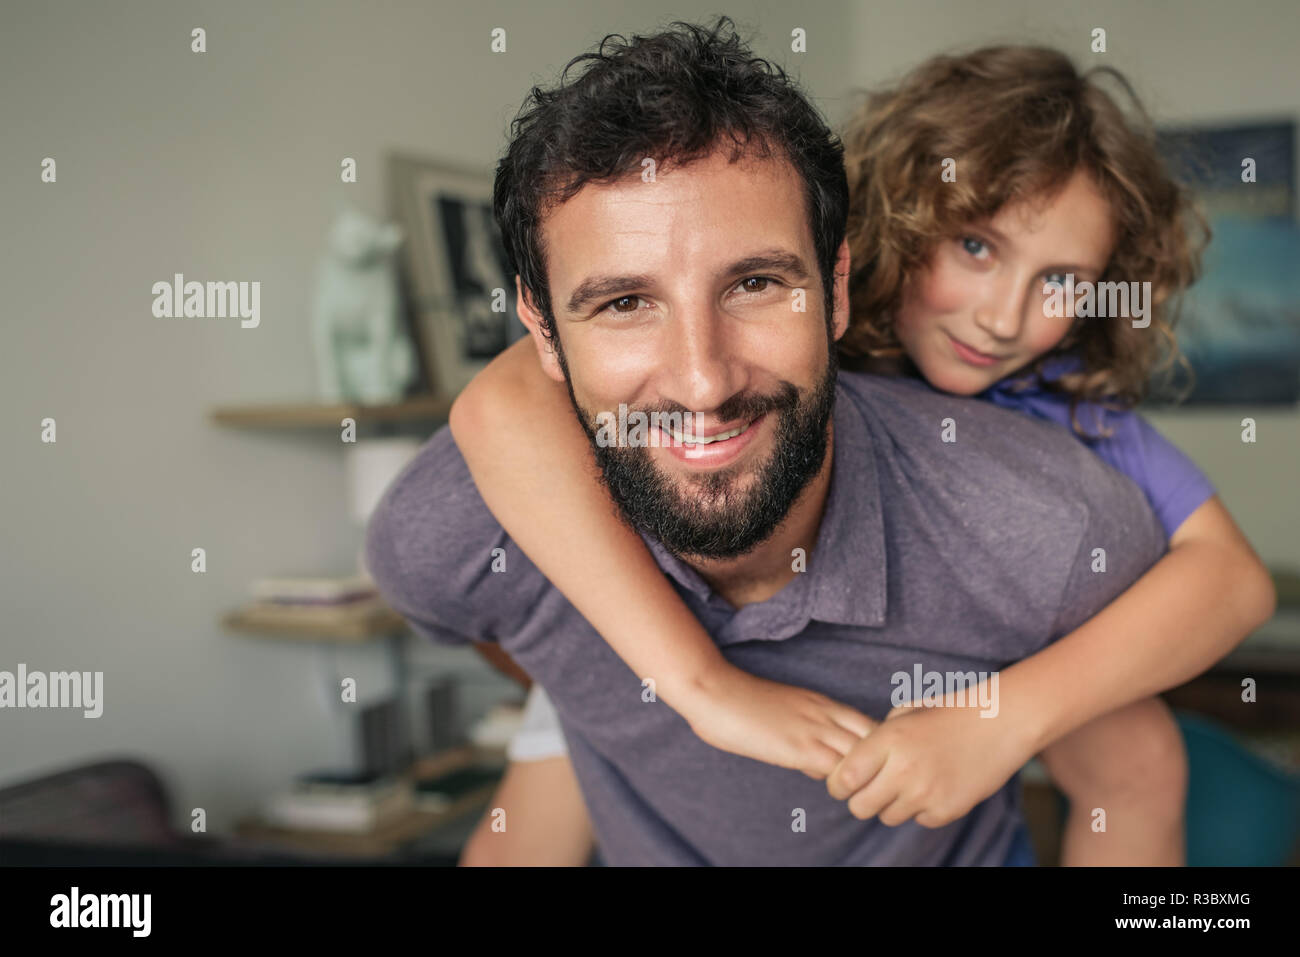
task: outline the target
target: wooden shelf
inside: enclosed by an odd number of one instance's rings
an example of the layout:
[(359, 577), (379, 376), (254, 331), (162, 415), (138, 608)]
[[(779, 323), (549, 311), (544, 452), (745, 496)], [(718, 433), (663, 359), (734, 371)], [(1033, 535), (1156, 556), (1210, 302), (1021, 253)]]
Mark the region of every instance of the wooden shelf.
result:
[(313, 403), (290, 403), (219, 407), (210, 412), (211, 420), (220, 425), (245, 428), (283, 428), (322, 427), (337, 428), (342, 418), (351, 417), (359, 424), (439, 421), (446, 418), (453, 400), (445, 396), (424, 395), (409, 398), (396, 403), (377, 405), (366, 405), (354, 403), (325, 404)]
[(270, 624), (254, 617), (245, 609), (236, 609), (223, 616), (222, 625), (229, 630), (265, 638), (275, 638), (342, 643), (361, 643), (405, 632), (408, 627), (404, 619), (391, 609), (382, 609), (362, 619), (341, 621), (336, 623), (295, 622)]
[(367, 858), (391, 854), (406, 842), (416, 839), (477, 809), (495, 793), (497, 783), (490, 783), (463, 795), (444, 810), (433, 812), (417, 808), (369, 832), (355, 833), (290, 829), (264, 823), (255, 817), (242, 820), (235, 826), (237, 834), (245, 839), (311, 853)]
[[(236, 832), (244, 839), (304, 852), (364, 858), (390, 855), (404, 844), (477, 810), (496, 792), (498, 781), (483, 785), (462, 795), (446, 808), (435, 812), (418, 808), (369, 832), (339, 832), (295, 829), (270, 824), (253, 815), (237, 822)], [(503, 772), (505, 764), (504, 753), (496, 750), (466, 746), (420, 759), (400, 776), (409, 781), (430, 777), (477, 763), (486, 763)]]

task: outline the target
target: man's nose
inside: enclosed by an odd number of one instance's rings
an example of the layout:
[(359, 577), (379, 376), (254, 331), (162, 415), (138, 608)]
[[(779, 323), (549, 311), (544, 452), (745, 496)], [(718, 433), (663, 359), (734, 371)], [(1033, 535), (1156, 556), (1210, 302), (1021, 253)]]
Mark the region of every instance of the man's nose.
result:
[(683, 315), (669, 332), (672, 341), (665, 355), (669, 386), (665, 393), (694, 413), (709, 413), (743, 388), (743, 372), (736, 358), (734, 330), (728, 328), (729, 319), (714, 309), (704, 308)]

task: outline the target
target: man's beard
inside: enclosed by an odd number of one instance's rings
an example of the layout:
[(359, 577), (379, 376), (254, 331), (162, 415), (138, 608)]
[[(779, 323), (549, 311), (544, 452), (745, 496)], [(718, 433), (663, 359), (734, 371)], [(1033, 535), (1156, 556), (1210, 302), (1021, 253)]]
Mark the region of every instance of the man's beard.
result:
[[(587, 435), (611, 495), (629, 524), (655, 537), (674, 555), (718, 559), (734, 558), (750, 551), (773, 535), (803, 490), (821, 469), (827, 452), (827, 428), (834, 408), (837, 365), (834, 349), (828, 346), (827, 370), (816, 385), (803, 393), (787, 381), (778, 393), (767, 396), (744, 393), (729, 397), (715, 412), (720, 421), (751, 421), (766, 412), (777, 416), (772, 453), (754, 469), (734, 466), (683, 478), (680, 485), (657, 469), (648, 447), (617, 447), (597, 442), (596, 419), (576, 401), (567, 368), (563, 369), (574, 410)], [(686, 412), (682, 408), (658, 406), (639, 410), (647, 413)], [(752, 471), (755, 478), (744, 491), (737, 485)]]

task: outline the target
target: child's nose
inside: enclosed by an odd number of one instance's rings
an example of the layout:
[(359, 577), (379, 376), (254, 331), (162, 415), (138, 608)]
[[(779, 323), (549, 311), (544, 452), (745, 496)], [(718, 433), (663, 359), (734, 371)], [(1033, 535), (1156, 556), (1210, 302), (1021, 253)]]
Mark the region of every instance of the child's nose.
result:
[(1018, 337), (1024, 322), (1025, 298), (1009, 286), (1000, 289), (977, 307), (975, 313), (975, 324), (993, 338), (1000, 340), (1012, 340)]

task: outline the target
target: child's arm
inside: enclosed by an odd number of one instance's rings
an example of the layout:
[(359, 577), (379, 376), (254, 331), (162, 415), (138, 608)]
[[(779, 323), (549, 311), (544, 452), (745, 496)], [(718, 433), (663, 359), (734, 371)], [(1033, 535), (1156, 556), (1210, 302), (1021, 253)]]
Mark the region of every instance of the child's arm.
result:
[(456, 399), (448, 422), (485, 503), (513, 540), (612, 647), (639, 678), (654, 678), (656, 693), (682, 715), (701, 738), (716, 747), (822, 778), (873, 724), (867, 717), (818, 693), (754, 677), (730, 665), (667, 580), (638, 535), (618, 518), (616, 506), (601, 482), (588, 439), (576, 419), (564, 386), (545, 376), (531, 339), (518, 341), (489, 364)]
[[(1275, 612), (1276, 593), (1271, 576), (1216, 495), (1197, 508), (1174, 532), (1168, 553), (1105, 609), (1068, 635), (1003, 673), (1004, 692), (1014, 670), (1013, 686), (1024, 688), (1024, 704), (1036, 714), (1035, 731), (1042, 747), (1097, 716), (1186, 682), (1219, 661)], [(1067, 676), (1087, 674), (1088, 681), (1069, 680)]]
[[(464, 846), (459, 861), (460, 866), (585, 866), (590, 858), (595, 841), (591, 822), (569, 758), (564, 754), (540, 760), (510, 762), (485, 814)], [(500, 830), (494, 827), (496, 807), (505, 810), (509, 826)]]
[(1216, 496), (1203, 503), (1176, 529), (1169, 552), (1114, 601), (1074, 631), (999, 673), (999, 721), (983, 721), (974, 708), (895, 708), (877, 732), (857, 746), (827, 778), (831, 796), (849, 800), (854, 816), (869, 817), (894, 804), (885, 823), (892, 826), (914, 817), (924, 826), (937, 827), (955, 820), (998, 789), (1034, 754), (1096, 717), (1185, 682), (1217, 662), (1274, 612), (1276, 594), (1269, 574)]
[[(483, 818), (463, 848), (459, 862), (461, 866), (583, 866), (589, 861), (595, 839), (594, 830), (569, 756), (560, 718), (543, 687), (530, 679), (507, 654), (493, 644), (492, 664), (508, 663), (509, 673), (522, 675), (530, 685), (519, 728), (507, 746), (508, 766)], [(499, 809), (508, 820), (509, 828), (497, 827)]]

